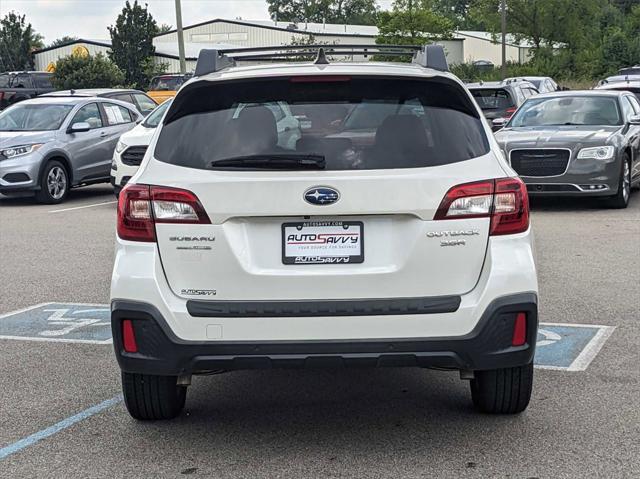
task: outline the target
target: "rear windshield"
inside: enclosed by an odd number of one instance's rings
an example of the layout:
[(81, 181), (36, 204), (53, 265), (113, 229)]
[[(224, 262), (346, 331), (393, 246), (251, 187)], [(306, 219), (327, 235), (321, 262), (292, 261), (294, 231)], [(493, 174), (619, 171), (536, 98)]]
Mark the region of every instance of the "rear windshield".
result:
[(628, 91), (632, 93), (640, 100), (640, 87), (637, 88), (633, 87), (628, 87), (620, 86), (622, 87), (614, 88), (609, 88), (613, 90)]
[(509, 93), (503, 89), (472, 89), (471, 93), (482, 110), (503, 110), (515, 106), (515, 104)]
[(459, 162), (486, 154), (489, 148), (483, 125), (471, 101), (462, 88), (448, 81), (349, 77), (329, 78), (319, 82), (316, 77), (294, 77), (213, 84), (203, 82), (181, 92), (170, 107), (155, 150), (155, 157), (163, 162), (200, 169), (216, 168), (215, 163), (222, 161), (227, 167), (268, 169), (287, 161), (306, 159), (321, 160), (320, 168), (328, 170), (378, 169), (426, 167)]
[(635, 67), (630, 67), (621, 69), (617, 72), (621, 75), (640, 75), (640, 66), (633, 66)]
[(585, 96), (563, 96), (561, 97), (533, 98), (526, 101), (511, 120), (507, 126), (514, 127), (553, 126), (566, 125), (595, 126), (614, 126), (622, 123), (616, 98)]
[(161, 76), (152, 78), (149, 89), (152, 91), (177, 91), (182, 84), (186, 81), (184, 77), (178, 76)]

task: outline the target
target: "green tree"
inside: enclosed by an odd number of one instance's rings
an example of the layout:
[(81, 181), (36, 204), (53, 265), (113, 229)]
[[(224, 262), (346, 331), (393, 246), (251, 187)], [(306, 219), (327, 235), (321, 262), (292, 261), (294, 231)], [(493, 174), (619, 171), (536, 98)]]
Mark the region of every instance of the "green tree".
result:
[(146, 87), (150, 79), (145, 73), (145, 62), (156, 53), (152, 41), (153, 36), (157, 34), (158, 27), (156, 22), (148, 11), (146, 5), (143, 7), (135, 0), (133, 5), (127, 0), (121, 13), (117, 18), (115, 26), (108, 27), (111, 36), (112, 46), (109, 56), (114, 63), (125, 73), (125, 82), (139, 88)]
[(35, 32), (31, 24), (26, 22), (26, 16), (17, 14), (16, 12), (11, 11), (0, 20), (0, 67), (3, 71), (20, 70), (30, 70), (34, 68), (34, 64), (32, 51), (43, 47), (42, 36)]
[(78, 37), (72, 36), (68, 36), (64, 36), (59, 38), (53, 41), (49, 44), (48, 43), (47, 48), (51, 48), (56, 47), (70, 43), (76, 40), (78, 40)]
[(274, 20), (285, 22), (309, 22), (322, 23), (322, 22), (343, 24), (372, 25), (376, 22), (378, 11), (376, 0), (267, 0), (269, 13)]
[(110, 88), (122, 85), (125, 80), (125, 76), (121, 70), (111, 61), (101, 53), (94, 56), (70, 55), (59, 59), (56, 64), (56, 69), (53, 75), (52, 82), (55, 88), (60, 89), (103, 88)]
[(405, 44), (422, 45), (436, 40), (450, 38), (454, 27), (453, 21), (434, 11), (432, 0), (395, 0), (390, 11), (380, 12), (378, 24), (379, 32), (376, 42), (380, 44)]

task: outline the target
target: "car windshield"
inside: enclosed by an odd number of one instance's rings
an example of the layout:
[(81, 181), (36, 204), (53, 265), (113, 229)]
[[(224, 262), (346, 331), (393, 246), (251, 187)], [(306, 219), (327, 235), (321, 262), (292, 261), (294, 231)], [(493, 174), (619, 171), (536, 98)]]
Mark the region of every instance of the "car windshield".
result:
[(184, 78), (180, 76), (160, 76), (158, 77), (154, 77), (151, 81), (149, 90), (154, 91), (173, 91), (178, 90), (181, 85), (185, 82)]
[(6, 109), (0, 115), (0, 131), (39, 131), (54, 130), (58, 129), (66, 117), (73, 108), (73, 105), (39, 104), (27, 104), (21, 103)]
[(11, 80), (11, 76), (8, 74), (4, 74), (0, 75), (0, 88), (6, 88), (10, 87)]
[(513, 100), (507, 91), (503, 89), (471, 89), (471, 93), (482, 110), (503, 110), (515, 106)]
[(526, 101), (509, 123), (508, 127), (556, 126), (560, 125), (611, 126), (622, 124), (617, 100), (613, 98), (588, 96), (563, 96), (561, 97), (533, 98)]
[(157, 127), (165, 112), (171, 103), (171, 99), (163, 103), (152, 111), (144, 121), (143, 125), (148, 128), (155, 128)]
[(405, 168), (441, 165), (467, 160), (488, 153), (488, 141), (476, 109), (462, 88), (452, 82), (440, 80), (380, 79), (368, 77), (331, 77), (323, 81), (311, 76), (233, 82), (196, 84), (176, 97), (165, 118), (155, 151), (158, 160), (182, 166), (205, 169), (215, 167), (266, 169), (295, 169), (308, 168), (332, 170)]
[(542, 81), (541, 79), (529, 79), (528, 82), (534, 85), (536, 89), (539, 89), (541, 85)]

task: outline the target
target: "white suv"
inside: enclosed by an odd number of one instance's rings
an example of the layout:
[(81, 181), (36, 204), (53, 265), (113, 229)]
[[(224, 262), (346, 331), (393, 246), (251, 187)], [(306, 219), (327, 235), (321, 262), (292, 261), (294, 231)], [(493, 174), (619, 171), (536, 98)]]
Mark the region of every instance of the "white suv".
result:
[[(244, 63), (269, 55), (202, 50), (195, 77), (181, 88), (153, 139), (141, 167), (121, 193), (118, 206), (117, 247), (111, 292), (114, 347), (122, 372), (125, 403), (132, 416), (139, 419), (173, 418), (181, 412), (192, 375), (234, 370), (283, 367), (404, 366), (459, 370), (462, 378), (471, 380), (472, 400), (479, 410), (492, 413), (516, 413), (525, 410), (532, 391), (533, 359), (537, 330), (537, 287), (526, 188), (504, 159), (482, 114), (462, 82), (448, 72), (441, 47), (428, 46), (418, 50), (379, 46), (379, 54), (414, 54), (413, 64), (328, 62), (321, 48), (315, 61), (234, 67), (231, 54)], [(300, 139), (282, 143), (272, 104), (286, 104), (300, 123)], [(340, 54), (336, 45), (330, 55)]]

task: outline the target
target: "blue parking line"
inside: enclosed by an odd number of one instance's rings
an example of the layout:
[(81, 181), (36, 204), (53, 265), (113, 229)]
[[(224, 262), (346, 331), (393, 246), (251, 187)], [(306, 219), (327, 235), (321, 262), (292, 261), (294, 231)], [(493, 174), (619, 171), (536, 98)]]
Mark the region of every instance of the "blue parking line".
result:
[(63, 430), (106, 409), (124, 400), (121, 394), (116, 397), (106, 400), (83, 411), (75, 415), (69, 417), (47, 428), (37, 432), (27, 437), (5, 447), (0, 450), (0, 461), (15, 453)]

